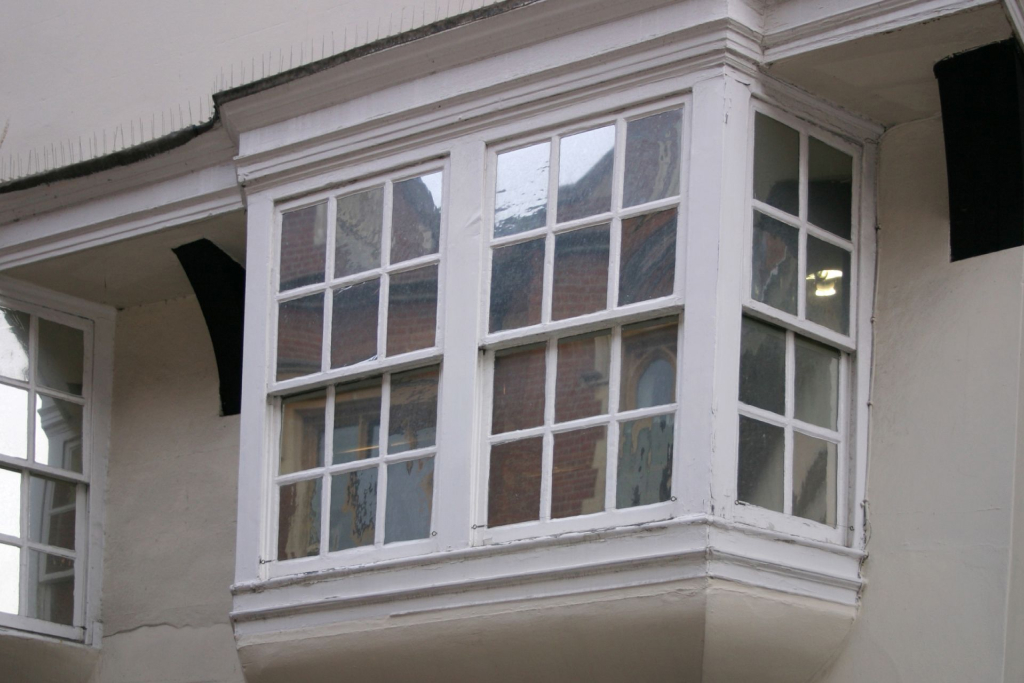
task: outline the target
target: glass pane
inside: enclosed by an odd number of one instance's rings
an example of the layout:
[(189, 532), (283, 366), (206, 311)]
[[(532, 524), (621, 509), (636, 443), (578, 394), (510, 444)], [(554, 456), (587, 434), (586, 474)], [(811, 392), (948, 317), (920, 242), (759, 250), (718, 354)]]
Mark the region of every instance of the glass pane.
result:
[(38, 322), (39, 343), (37, 365), (37, 381), (42, 386), (82, 396), (84, 351), (84, 334), (82, 330), (59, 324), (40, 318)]
[(793, 227), (755, 211), (753, 233), (752, 256), (751, 299), (765, 303), (780, 310), (796, 315), (797, 311), (797, 287), (799, 230)]
[(317, 372), (321, 369), (324, 294), (320, 293), (281, 303), (279, 307), (276, 380), (280, 381)]
[(793, 490), (792, 515), (804, 518), (834, 527), (836, 526), (837, 464), (837, 444), (799, 433), (794, 431), (793, 458)]
[(285, 398), (282, 405), (282, 430), (279, 469), (279, 474), (286, 474), (324, 466), (325, 411), (326, 393), (323, 389), (312, 393)]
[(618, 300), (620, 306), (673, 294), (674, 285), (677, 220), (677, 209), (670, 210), (622, 220), (621, 249)]
[(393, 187), (393, 204), (390, 259), (392, 264), (439, 252), (442, 192), (442, 172), (438, 172), (396, 183)]
[(557, 320), (569, 318), (605, 309), (607, 305), (607, 291), (609, 259), (609, 224), (559, 234), (555, 238), (555, 255), (553, 277), (552, 319)]
[(438, 265), (431, 265), (405, 272), (393, 274), (390, 278), (389, 289), (387, 332), (387, 355), (392, 356), (434, 346), (437, 315), (438, 283)]
[(34, 542), (72, 550), (75, 549), (76, 484), (35, 476), (30, 476), (29, 487), (29, 539)]
[(554, 434), (551, 518), (561, 518), (601, 512), (605, 509), (605, 483), (607, 440), (607, 427), (602, 426), (583, 430)]
[(616, 127), (612, 125), (564, 137), (560, 142), (558, 205), (558, 222), (564, 222), (610, 211), (611, 205), (611, 185)]
[(540, 323), (543, 288), (544, 239), (536, 239), (523, 243), (493, 249), (490, 303), (490, 332), (496, 332)]
[(619, 411), (625, 411), (667, 404), (675, 402), (677, 333), (678, 318), (673, 317), (648, 321), (623, 327), (622, 334), (622, 353)]
[(377, 187), (351, 195), (338, 198), (337, 205), (335, 260), (334, 277), (342, 277), (381, 267), (381, 236), (383, 220), (383, 187)]
[(774, 412), (781, 415), (785, 414), (786, 342), (786, 333), (777, 327), (743, 317), (742, 326), (739, 399), (746, 404)]
[(494, 527), (539, 519), (542, 463), (542, 437), (538, 437), (491, 446), (488, 497), (488, 527)]
[(795, 339), (795, 417), (800, 420), (833, 430), (837, 429), (839, 388), (839, 368), (840, 356), (838, 351), (799, 336)]
[(376, 518), (378, 469), (374, 468), (334, 475), (331, 479), (331, 498), (329, 551), (333, 552), (373, 544), (374, 540)]
[(20, 548), (10, 545), (0, 544), (0, 612), (11, 614), (18, 614), (20, 601)]
[(280, 256), (280, 292), (306, 285), (324, 281), (326, 263), (327, 205), (325, 201), (316, 205), (282, 213), (282, 222)]
[(852, 157), (810, 136), (809, 146), (808, 221), (845, 239), (851, 238), (852, 206)]
[(500, 154), (497, 158), (497, 176), (495, 200), (495, 218), (494, 237), (500, 237), (515, 234), (544, 226), (547, 219), (546, 215), (550, 158), (550, 143), (546, 142)]
[(385, 543), (427, 538), (430, 534), (433, 492), (434, 458), (424, 458), (388, 465), (388, 475), (385, 535)]
[(333, 308), (331, 326), (331, 368), (337, 368), (377, 358), (380, 282), (379, 278), (374, 279), (337, 290), (333, 294)]
[(498, 352), (495, 357), (493, 389), (492, 434), (496, 434), (543, 425), (544, 416), (545, 390), (546, 346), (541, 344)]
[(799, 132), (761, 113), (756, 113), (755, 121), (754, 198), (794, 215), (798, 215), (799, 195)]
[(555, 422), (563, 422), (608, 413), (608, 399), (611, 331), (605, 331), (562, 339), (558, 341), (558, 353), (555, 400)]
[(320, 528), (322, 479), (314, 479), (280, 486), (280, 498), (278, 532), (278, 560), (283, 560), (318, 555), (320, 550)]
[(21, 474), (18, 472), (0, 468), (0, 534), (16, 537), (21, 537), (20, 523), (21, 497)]
[(368, 380), (336, 386), (334, 415), (332, 464), (339, 464), (367, 458), (376, 458), (379, 454), (379, 442), (381, 417), (382, 383), (381, 377)]
[(74, 560), (30, 549), (27, 573), (28, 585), (28, 595), (26, 609), (26, 616), (65, 625), (72, 625), (74, 616)]
[(849, 324), (851, 260), (850, 252), (808, 235), (807, 240), (807, 273), (805, 277), (806, 289), (806, 318), (843, 334), (849, 333)]
[(740, 424), (738, 470), (738, 500), (783, 513), (785, 440), (783, 428), (740, 415)]
[(6, 385), (0, 384), (0, 454), (16, 458), (26, 459), (28, 455), (28, 391)]
[(81, 473), (83, 466), (82, 445), (83, 423), (83, 406), (59, 399), (37, 394), (36, 398), (35, 457), (36, 462)]
[(674, 445), (674, 419), (672, 415), (664, 415), (623, 422), (620, 425), (616, 507), (620, 509), (670, 501)]
[(389, 424), (388, 453), (395, 453), (433, 446), (436, 442), (437, 406), (438, 398), (439, 366), (391, 375), (391, 400)]
[(0, 307), (0, 375), (18, 380), (29, 381), (29, 358), (28, 354), (29, 332), (29, 314)]
[(680, 150), (682, 130), (682, 110), (674, 110), (631, 121), (627, 125), (623, 206), (628, 207), (677, 195), (680, 191)]

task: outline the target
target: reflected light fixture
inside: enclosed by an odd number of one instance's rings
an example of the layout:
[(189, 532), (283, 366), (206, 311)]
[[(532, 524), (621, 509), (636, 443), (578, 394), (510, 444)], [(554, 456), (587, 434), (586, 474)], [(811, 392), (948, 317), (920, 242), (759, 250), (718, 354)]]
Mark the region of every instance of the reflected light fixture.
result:
[(815, 282), (815, 296), (822, 297), (828, 297), (836, 294), (836, 281), (844, 276), (842, 270), (827, 269), (814, 272), (806, 276), (806, 280)]

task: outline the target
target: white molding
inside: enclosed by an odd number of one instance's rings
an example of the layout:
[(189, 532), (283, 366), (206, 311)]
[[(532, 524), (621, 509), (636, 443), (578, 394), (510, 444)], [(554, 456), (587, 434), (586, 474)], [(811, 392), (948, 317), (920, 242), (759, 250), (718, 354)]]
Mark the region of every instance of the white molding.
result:
[(1014, 33), (1019, 42), (1024, 42), (1024, 0), (1003, 0), (1002, 5), (1007, 16), (1014, 29)]

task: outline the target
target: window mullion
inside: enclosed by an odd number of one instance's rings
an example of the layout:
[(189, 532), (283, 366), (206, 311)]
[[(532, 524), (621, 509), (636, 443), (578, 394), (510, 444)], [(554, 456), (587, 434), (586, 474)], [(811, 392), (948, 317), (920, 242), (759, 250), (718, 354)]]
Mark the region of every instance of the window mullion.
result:
[(606, 451), (607, 467), (606, 473), (605, 510), (616, 510), (617, 498), (617, 480), (619, 445), (619, 432), (620, 428), (618, 418), (621, 381), (621, 350), (622, 344), (621, 335), (622, 327), (618, 325), (613, 328), (611, 333), (608, 401), (609, 421)]
[(540, 521), (546, 521), (551, 519), (552, 509), (553, 468), (553, 455), (554, 439), (551, 428), (554, 423), (555, 411), (555, 399), (557, 359), (557, 340), (551, 338), (546, 345), (544, 422), (545, 428), (543, 438), (541, 488), (540, 503)]
[(794, 447), (793, 426), (793, 421), (795, 413), (795, 333), (787, 330), (786, 334), (785, 385), (785, 415), (786, 419), (784, 465), (783, 506), (784, 514), (792, 514), (793, 484), (794, 477), (793, 466), (793, 451)]

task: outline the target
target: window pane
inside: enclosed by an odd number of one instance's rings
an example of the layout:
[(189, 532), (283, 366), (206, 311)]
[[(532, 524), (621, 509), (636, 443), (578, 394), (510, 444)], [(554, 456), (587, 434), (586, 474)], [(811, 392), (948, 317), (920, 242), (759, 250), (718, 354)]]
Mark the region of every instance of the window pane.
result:
[(792, 511), (794, 515), (834, 527), (836, 523), (836, 478), (837, 448), (836, 444), (806, 435), (799, 432), (794, 432), (793, 473), (793, 492)]
[(799, 193), (798, 189), (799, 167), (799, 132), (765, 115), (756, 113), (755, 121), (754, 198), (794, 215), (798, 214)]
[(84, 334), (82, 330), (59, 324), (40, 318), (38, 322), (39, 344), (37, 364), (37, 381), (42, 386), (77, 395), (82, 395), (83, 382)]
[(432, 367), (394, 374), (391, 381), (391, 407), (390, 405), (388, 452), (395, 453), (429, 447), (436, 444), (436, 436), (439, 366)]
[(605, 483), (607, 440), (607, 427), (600, 427), (554, 434), (551, 518), (561, 518), (601, 512), (605, 509)]
[(387, 355), (393, 356), (412, 351), (433, 347), (435, 342), (438, 290), (438, 265), (432, 265), (405, 272), (393, 274), (390, 278), (389, 289), (387, 332)]
[(680, 153), (682, 122), (682, 110), (674, 110), (631, 121), (627, 125), (623, 206), (628, 207), (680, 194)]
[(6, 385), (0, 384), (0, 454), (16, 458), (26, 459), (28, 455), (28, 391)]
[(677, 220), (677, 209), (670, 210), (622, 220), (621, 251), (618, 300), (620, 306), (673, 294), (674, 285)]
[(797, 314), (797, 287), (799, 230), (793, 227), (755, 211), (754, 218), (752, 253), (751, 298), (793, 315)]
[(74, 550), (75, 540), (76, 484), (35, 476), (30, 476), (29, 487), (29, 541)]
[(326, 401), (326, 392), (321, 390), (316, 392), (285, 398), (282, 405), (282, 430), (279, 469), (279, 474), (285, 474), (324, 466), (325, 411)]
[(320, 293), (281, 303), (279, 307), (276, 380), (280, 381), (317, 372), (321, 369), (323, 323), (323, 307), (324, 295)]
[(427, 538), (430, 534), (433, 492), (434, 458), (424, 458), (388, 465), (388, 477), (385, 534), (385, 543)]
[(327, 205), (325, 201), (313, 206), (283, 213), (280, 252), (280, 292), (310, 284), (323, 282), (326, 264)]
[(493, 249), (490, 303), (490, 332), (496, 332), (540, 323), (543, 287), (544, 238)]
[(0, 544), (0, 612), (11, 614), (18, 614), (20, 601), (20, 548), (10, 545)]
[(807, 240), (807, 273), (805, 277), (806, 289), (806, 318), (843, 334), (849, 333), (849, 324), (851, 261), (850, 252), (808, 235)]
[(393, 187), (393, 200), (391, 242), (391, 264), (397, 263), (429, 254), (437, 253), (439, 248), (442, 192), (442, 172), (438, 172), (396, 183)]
[(542, 344), (498, 352), (495, 357), (493, 389), (492, 434), (496, 434), (543, 425), (545, 398), (546, 347)]
[(28, 586), (28, 596), (26, 608), (26, 616), (65, 625), (72, 625), (74, 614), (74, 560), (34, 550), (29, 550), (29, 560), (27, 572)]
[(558, 222), (564, 222), (610, 211), (611, 205), (611, 185), (615, 138), (615, 126), (611, 125), (561, 138), (560, 145), (558, 202)]
[(845, 239), (851, 238), (852, 206), (852, 157), (810, 136), (809, 148), (808, 221)]
[(497, 176), (495, 200), (495, 218), (494, 237), (500, 237), (515, 234), (544, 226), (546, 222), (546, 215), (550, 158), (550, 142), (535, 145), (499, 154), (497, 158)]
[(672, 414), (622, 422), (620, 428), (616, 506), (621, 509), (668, 501), (671, 497), (671, 482), (673, 466), (674, 440), (674, 419)]
[(37, 394), (36, 400), (35, 451), (35, 462), (81, 473), (83, 468), (82, 451), (83, 417), (83, 406), (59, 399)]
[(780, 328), (743, 317), (742, 326), (739, 398), (743, 403), (774, 412), (781, 415), (785, 413), (785, 395), (786, 333)]
[(542, 438), (538, 437), (491, 446), (488, 498), (488, 527), (494, 527), (539, 519), (542, 460)]
[(564, 422), (607, 413), (610, 363), (610, 330), (561, 339), (558, 343), (558, 351), (555, 405), (555, 422)]
[(29, 314), (4, 308), (0, 308), (0, 376), (25, 381), (29, 381), (29, 359), (28, 354), (29, 332)]
[(379, 442), (381, 415), (382, 385), (380, 377), (364, 381), (336, 386), (334, 414), (332, 464), (339, 464), (367, 458), (376, 458), (379, 454)]
[(320, 550), (321, 478), (314, 479), (280, 486), (280, 497), (278, 535), (278, 560), (283, 560), (318, 555)]
[(837, 429), (839, 387), (839, 368), (840, 356), (838, 351), (799, 336), (795, 339), (795, 417), (800, 420), (833, 430)]
[(738, 500), (783, 513), (785, 438), (783, 428), (740, 415), (738, 478)]
[(18, 472), (0, 468), (0, 534), (16, 537), (21, 537), (20, 523), (21, 499), (21, 474)]
[(333, 552), (373, 544), (374, 540), (376, 518), (378, 469), (373, 468), (335, 475), (331, 477), (331, 498), (329, 551)]
[(338, 198), (337, 205), (335, 260), (334, 277), (342, 277), (381, 267), (381, 236), (383, 220), (383, 187), (378, 187), (347, 196)]
[(380, 281), (377, 277), (376, 278), (334, 291), (331, 327), (331, 368), (338, 368), (377, 358)]
[(606, 309), (607, 305), (609, 254), (609, 225), (604, 225), (582, 229), (556, 235), (553, 280), (552, 319), (559, 320)]
[(625, 411), (667, 404), (675, 401), (677, 332), (678, 318), (673, 317), (648, 321), (623, 327), (620, 396), (620, 411)]

